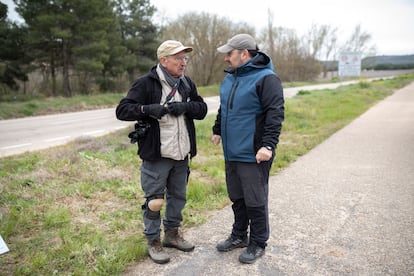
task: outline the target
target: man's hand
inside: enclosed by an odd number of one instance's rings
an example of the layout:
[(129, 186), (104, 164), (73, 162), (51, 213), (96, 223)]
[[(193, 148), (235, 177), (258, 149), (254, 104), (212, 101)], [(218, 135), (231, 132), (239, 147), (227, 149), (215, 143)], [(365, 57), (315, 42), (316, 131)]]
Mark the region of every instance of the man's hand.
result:
[(167, 104), (168, 113), (169, 113), (175, 116), (178, 116), (186, 112), (187, 111), (188, 103), (184, 102), (172, 102)]
[(256, 159), (258, 164), (259, 164), (263, 161), (269, 161), (273, 154), (273, 152), (265, 147), (261, 147), (258, 151), (256, 155)]
[(212, 143), (217, 146), (218, 145), (219, 145), (221, 140), (221, 136), (219, 135), (214, 134), (212, 137)]
[(163, 116), (168, 113), (168, 112), (167, 108), (162, 105), (158, 104), (149, 104), (151, 105), (146, 105), (142, 106), (142, 110), (144, 114), (145, 113), (154, 118), (159, 119)]

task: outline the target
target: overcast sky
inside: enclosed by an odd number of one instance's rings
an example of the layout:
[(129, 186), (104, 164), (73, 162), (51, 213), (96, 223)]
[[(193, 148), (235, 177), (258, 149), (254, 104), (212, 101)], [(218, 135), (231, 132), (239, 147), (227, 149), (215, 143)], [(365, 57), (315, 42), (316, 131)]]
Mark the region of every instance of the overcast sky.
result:
[[(274, 25), (293, 29), (301, 36), (308, 30), (313, 23), (320, 25), (329, 24), (338, 28), (337, 36), (342, 43), (349, 38), (355, 27), (360, 24), (363, 31), (371, 34), (373, 43), (377, 46), (377, 55), (395, 55), (414, 54), (414, 0), (258, 0), (254, 1), (230, 0), (149, 0), (158, 9), (157, 18), (167, 18), (172, 20), (183, 14), (191, 11), (200, 12), (205, 12), (227, 18), (235, 22), (243, 21), (255, 26), (257, 32), (266, 27), (269, 8), (273, 13), (273, 19)], [(9, 16), (15, 19), (16, 15), (10, 8), (13, 0), (0, 0), (9, 5)]]
[(360, 24), (363, 31), (371, 34), (373, 43), (377, 46), (377, 55), (391, 55), (414, 54), (414, 0), (257, 0), (253, 1), (231, 0), (207, 0), (203, 1), (189, 0), (151, 0), (152, 4), (158, 8), (159, 15), (172, 19), (188, 11), (205, 12), (225, 17), (235, 22), (243, 21), (255, 26), (257, 32), (267, 26), (268, 10), (273, 11), (273, 25), (294, 29), (300, 37), (310, 28), (313, 23), (320, 25), (328, 24), (338, 28), (338, 39), (342, 42), (347, 40), (356, 26)]

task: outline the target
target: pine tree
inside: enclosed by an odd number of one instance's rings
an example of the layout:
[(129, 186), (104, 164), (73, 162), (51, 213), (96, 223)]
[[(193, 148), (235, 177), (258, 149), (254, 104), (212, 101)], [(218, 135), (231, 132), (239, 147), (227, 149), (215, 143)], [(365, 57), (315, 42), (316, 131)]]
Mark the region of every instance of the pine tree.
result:
[[(37, 0), (21, 0), (16, 2), (17, 10), (25, 21), (29, 29), (30, 45), (34, 50), (36, 61), (47, 60), (47, 65), (51, 67), (52, 79), (56, 78), (53, 72), (58, 68), (62, 68), (62, 91), (64, 96), (70, 97), (72, 93), (70, 75), (76, 75), (79, 80), (80, 88), (82, 93), (89, 93), (95, 77), (103, 72), (107, 63), (110, 59), (110, 44), (109, 39), (113, 38), (112, 28), (115, 23), (115, 18), (110, 0), (69, 0), (59, 1)], [(55, 96), (55, 87), (53, 91)]]
[(121, 29), (122, 34), (123, 44), (128, 50), (128, 55), (132, 57), (129, 61), (127, 69), (130, 81), (136, 78), (136, 74), (141, 74), (149, 70), (153, 66), (156, 61), (156, 50), (159, 43), (157, 39), (158, 35), (157, 27), (152, 22), (152, 17), (156, 10), (156, 8), (150, 4), (150, 0), (116, 0), (117, 14)]
[[(7, 5), (0, 3), (0, 79), (0, 83), (4, 84), (9, 88), (16, 90), (20, 87), (16, 81), (16, 80), (25, 81), (28, 79), (27, 74), (27, 66), (25, 66), (29, 61), (27, 56), (25, 53), (25, 47), (26, 29), (14, 23), (7, 20)], [(4, 91), (0, 91), (3, 94), (8, 92), (4, 87)]]

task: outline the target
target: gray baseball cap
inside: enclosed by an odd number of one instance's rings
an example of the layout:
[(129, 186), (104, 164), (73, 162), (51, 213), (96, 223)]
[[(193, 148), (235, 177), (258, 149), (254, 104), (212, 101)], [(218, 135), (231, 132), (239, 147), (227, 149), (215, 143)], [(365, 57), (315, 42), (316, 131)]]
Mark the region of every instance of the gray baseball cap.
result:
[(247, 34), (239, 34), (234, 36), (228, 40), (227, 44), (224, 45), (217, 48), (217, 51), (221, 53), (227, 53), (235, 49), (242, 50), (246, 49), (249, 50), (258, 50), (257, 45), (255, 40), (251, 35)]

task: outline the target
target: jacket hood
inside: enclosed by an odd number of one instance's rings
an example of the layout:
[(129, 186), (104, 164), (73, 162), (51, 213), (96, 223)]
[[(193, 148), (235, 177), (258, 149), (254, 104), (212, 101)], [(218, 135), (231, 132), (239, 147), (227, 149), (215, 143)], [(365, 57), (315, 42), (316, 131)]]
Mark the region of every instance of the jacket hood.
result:
[(247, 62), (237, 67), (235, 71), (232, 71), (228, 69), (225, 70), (226, 73), (241, 75), (245, 74), (253, 70), (258, 69), (270, 69), (274, 72), (274, 67), (271, 58), (266, 54), (262, 52), (258, 52), (254, 57)]

